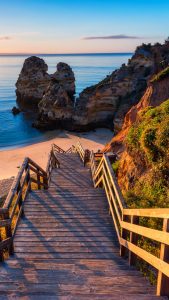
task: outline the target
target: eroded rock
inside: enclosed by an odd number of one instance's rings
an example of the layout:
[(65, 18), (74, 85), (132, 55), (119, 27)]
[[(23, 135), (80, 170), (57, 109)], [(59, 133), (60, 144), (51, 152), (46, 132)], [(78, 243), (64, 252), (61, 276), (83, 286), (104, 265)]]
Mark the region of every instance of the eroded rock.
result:
[(51, 79), (50, 80), (50, 75), (47, 73), (48, 67), (44, 60), (40, 58), (35, 56), (31, 56), (25, 60), (24, 64), (16, 84), (16, 90), (17, 102), (19, 106), (20, 107), (25, 110), (31, 108), (37, 108), (39, 103), (42, 99), (46, 89)]
[(72, 120), (74, 105), (75, 83), (75, 79), (74, 74), (70, 66), (64, 63), (59, 63), (57, 66), (57, 71), (51, 76), (51, 80), (45, 93), (42, 99), (39, 104), (39, 117), (37, 121), (34, 125), (39, 128), (48, 129), (58, 128), (59, 127), (71, 129), (72, 124)]

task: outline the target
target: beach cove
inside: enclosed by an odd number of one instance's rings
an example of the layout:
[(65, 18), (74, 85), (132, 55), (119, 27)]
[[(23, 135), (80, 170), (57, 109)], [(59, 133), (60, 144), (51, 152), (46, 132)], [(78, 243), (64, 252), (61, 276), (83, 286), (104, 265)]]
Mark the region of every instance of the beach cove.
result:
[(14, 149), (7, 150), (3, 151), (0, 151), (0, 180), (9, 178), (13, 176), (16, 176), (23, 161), (25, 157), (29, 157), (37, 163), (43, 168), (45, 169), (46, 167), (48, 156), (52, 143), (55, 143), (66, 151), (70, 147), (75, 144), (80, 140), (84, 148), (87, 149), (97, 151), (103, 148), (105, 144), (109, 142), (113, 135), (112, 131), (105, 129), (97, 129), (97, 130), (84, 133), (72, 133), (65, 131), (60, 131), (56, 137), (46, 141)]

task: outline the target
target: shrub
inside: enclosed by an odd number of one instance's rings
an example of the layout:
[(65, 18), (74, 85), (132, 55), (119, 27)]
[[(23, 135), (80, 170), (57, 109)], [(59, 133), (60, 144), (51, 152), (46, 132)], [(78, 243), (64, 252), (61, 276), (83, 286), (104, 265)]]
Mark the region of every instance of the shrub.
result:
[(169, 76), (169, 67), (167, 67), (153, 77), (150, 81), (152, 83), (156, 82), (165, 78)]

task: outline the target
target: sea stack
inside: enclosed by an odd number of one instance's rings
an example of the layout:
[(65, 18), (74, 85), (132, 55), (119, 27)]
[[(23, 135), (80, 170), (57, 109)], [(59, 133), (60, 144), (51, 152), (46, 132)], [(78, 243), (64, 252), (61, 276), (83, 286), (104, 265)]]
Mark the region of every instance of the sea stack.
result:
[(16, 83), (16, 90), (17, 102), (20, 108), (24, 110), (32, 108), (37, 110), (38, 104), (43, 97), (45, 91), (50, 81), (50, 75), (46, 72), (48, 71), (48, 67), (44, 60), (40, 58), (35, 56), (31, 56), (25, 60), (24, 64), (18, 79)]
[(75, 77), (73, 72), (70, 66), (65, 63), (60, 62), (57, 66), (57, 71), (51, 76), (51, 80), (49, 84), (43, 97), (38, 106), (39, 110), (39, 116), (37, 122), (33, 123), (35, 127), (46, 129), (61, 128), (66, 128), (70, 129), (72, 126), (72, 120), (74, 105), (75, 83)]

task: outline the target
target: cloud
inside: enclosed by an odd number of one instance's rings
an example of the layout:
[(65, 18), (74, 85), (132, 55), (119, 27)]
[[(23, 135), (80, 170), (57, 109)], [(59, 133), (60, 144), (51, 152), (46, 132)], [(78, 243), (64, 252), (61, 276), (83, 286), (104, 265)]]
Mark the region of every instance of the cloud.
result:
[(9, 40), (13, 39), (26, 37), (31, 36), (35, 36), (39, 34), (39, 32), (23, 32), (19, 33), (11, 33), (8, 35), (0, 35), (0, 40)]
[(0, 36), (0, 40), (9, 40), (13, 38), (10, 36)]
[(116, 35), (104, 36), (98, 36), (88, 37), (84, 37), (83, 40), (94, 40), (98, 39), (98, 40), (102, 39), (106, 40), (104, 39), (141, 39), (141, 37), (136, 36), (132, 36), (121, 34), (120, 35)]

